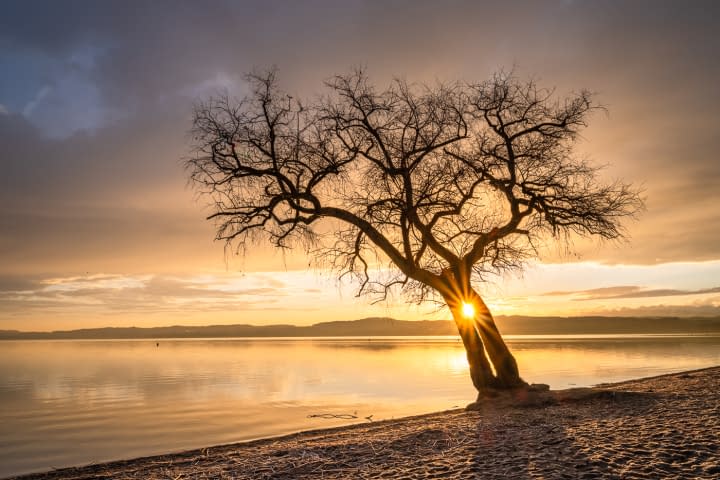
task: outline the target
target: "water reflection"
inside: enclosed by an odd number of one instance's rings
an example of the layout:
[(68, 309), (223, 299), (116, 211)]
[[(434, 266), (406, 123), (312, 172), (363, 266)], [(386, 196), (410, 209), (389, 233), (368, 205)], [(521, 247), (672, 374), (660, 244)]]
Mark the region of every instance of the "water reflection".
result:
[[(462, 406), (474, 398), (462, 344), (455, 338), (417, 338), (161, 340), (158, 347), (154, 341), (45, 341), (1, 342), (0, 355), (0, 476), (64, 466), (171, 451), (274, 435), (299, 430), (349, 422), (307, 418), (310, 413), (356, 413), (360, 420), (369, 415), (381, 419)], [(599, 383), (720, 364), (720, 337), (631, 337), (581, 338), (511, 337), (509, 341), (525, 379), (549, 384), (554, 388)]]

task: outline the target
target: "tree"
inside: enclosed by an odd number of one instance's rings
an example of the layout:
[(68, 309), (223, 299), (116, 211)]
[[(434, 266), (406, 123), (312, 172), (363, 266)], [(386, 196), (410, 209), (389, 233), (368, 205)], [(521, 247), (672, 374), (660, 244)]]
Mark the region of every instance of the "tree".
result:
[(549, 239), (566, 240), (573, 234), (611, 239), (623, 238), (621, 222), (644, 206), (637, 190), (622, 181), (602, 182), (598, 167), (573, 155), (573, 145), (596, 105), (586, 90), (559, 101), (532, 81), (519, 81), (514, 75), (501, 73), (482, 83), (412, 85), (396, 79), (386, 90), (377, 90), (361, 70), (326, 81), (327, 95), (306, 104), (280, 91), (274, 70), (248, 76), (251, 94), (239, 101), (224, 97), (211, 99), (195, 107), (193, 131), (195, 154), (186, 163), (193, 184), (211, 198), (218, 239), (242, 249), (256, 241), (269, 241), (279, 248), (290, 248), (302, 241), (312, 255), (342, 276), (351, 275), (359, 282), (359, 294), (372, 294), (384, 298), (394, 288), (416, 301), (437, 300), (449, 306), (467, 353), (472, 382), (479, 392), (525, 386), (515, 360), (498, 331), (492, 315), (475, 286), (491, 275), (522, 267), (526, 260), (538, 256), (538, 246)]

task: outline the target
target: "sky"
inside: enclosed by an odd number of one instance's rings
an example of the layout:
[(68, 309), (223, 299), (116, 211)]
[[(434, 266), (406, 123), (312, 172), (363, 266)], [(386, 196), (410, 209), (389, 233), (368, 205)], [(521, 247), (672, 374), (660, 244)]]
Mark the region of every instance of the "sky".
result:
[(47, 330), (104, 326), (252, 323), (311, 323), (379, 315), (405, 319), (448, 318), (433, 306), (408, 306), (401, 297), (376, 305), (354, 297), (354, 287), (309, 266), (301, 252), (282, 253), (259, 244), (250, 255), (235, 256), (215, 241), (208, 208), (188, 184), (182, 163), (190, 154), (190, 131), (193, 103), (225, 91), (240, 97), (248, 90), (243, 76), (254, 69), (277, 66), (283, 88), (299, 97), (319, 94), (326, 78), (364, 65), (378, 86), (398, 76), (412, 82), (481, 81), (503, 68), (564, 94), (588, 88), (608, 111), (593, 116), (576, 151), (605, 166), (605, 175), (643, 186), (647, 210), (627, 226), (629, 241), (622, 243), (579, 242), (574, 253), (540, 258), (521, 275), (478, 286), (496, 314), (549, 315), (720, 315), (720, 88), (720, 1), (611, 1), (549, 0), (488, 2), (376, 1), (224, 1), (3, 1), (0, 22), (0, 329)]

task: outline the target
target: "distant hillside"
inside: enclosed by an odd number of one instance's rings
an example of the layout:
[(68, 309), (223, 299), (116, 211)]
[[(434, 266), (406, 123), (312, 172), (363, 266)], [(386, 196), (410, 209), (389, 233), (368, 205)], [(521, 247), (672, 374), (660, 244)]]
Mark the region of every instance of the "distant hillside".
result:
[[(0, 340), (23, 339), (130, 339), (185, 338), (252, 337), (398, 336), (441, 335), (457, 335), (455, 324), (450, 320), (405, 321), (388, 318), (367, 318), (362, 320), (324, 322), (309, 326), (277, 325), (264, 326), (242, 325), (180, 326), (146, 328), (128, 327), (114, 327), (51, 332), (27, 332), (0, 330)], [(649, 317), (555, 317), (499, 316), (496, 323), (503, 334), (544, 334), (548, 335), (569, 334), (692, 333), (720, 333), (720, 317), (705, 318)]]

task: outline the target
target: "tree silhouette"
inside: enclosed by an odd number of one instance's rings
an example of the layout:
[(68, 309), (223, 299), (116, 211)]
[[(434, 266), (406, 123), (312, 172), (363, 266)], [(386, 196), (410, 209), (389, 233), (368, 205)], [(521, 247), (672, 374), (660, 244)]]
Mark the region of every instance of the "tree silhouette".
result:
[(214, 98), (195, 106), (193, 131), (195, 154), (186, 164), (193, 183), (212, 199), (213, 212), (208, 218), (217, 222), (217, 237), (241, 249), (256, 241), (269, 241), (279, 248), (290, 248), (302, 241), (316, 259), (336, 270), (339, 276), (352, 275), (359, 283), (359, 294), (373, 294), (385, 299), (390, 289), (397, 289), (415, 301), (440, 300), (449, 306), (466, 350), (473, 384), (481, 394), (490, 390), (526, 386), (488, 308), (474, 286), (494, 274), (521, 267), (526, 260), (537, 256), (539, 242), (549, 239), (567, 240), (569, 234), (615, 239), (623, 236), (620, 222), (643, 207), (638, 191), (621, 181), (602, 183), (596, 167), (573, 155), (572, 147), (590, 112), (598, 107), (586, 90), (557, 101), (552, 92), (503, 72), (482, 83), (412, 85), (396, 79), (386, 90), (377, 90), (361, 70), (326, 81), (326, 95), (306, 104), (280, 91), (274, 70), (248, 76), (251, 93), (243, 99)]

